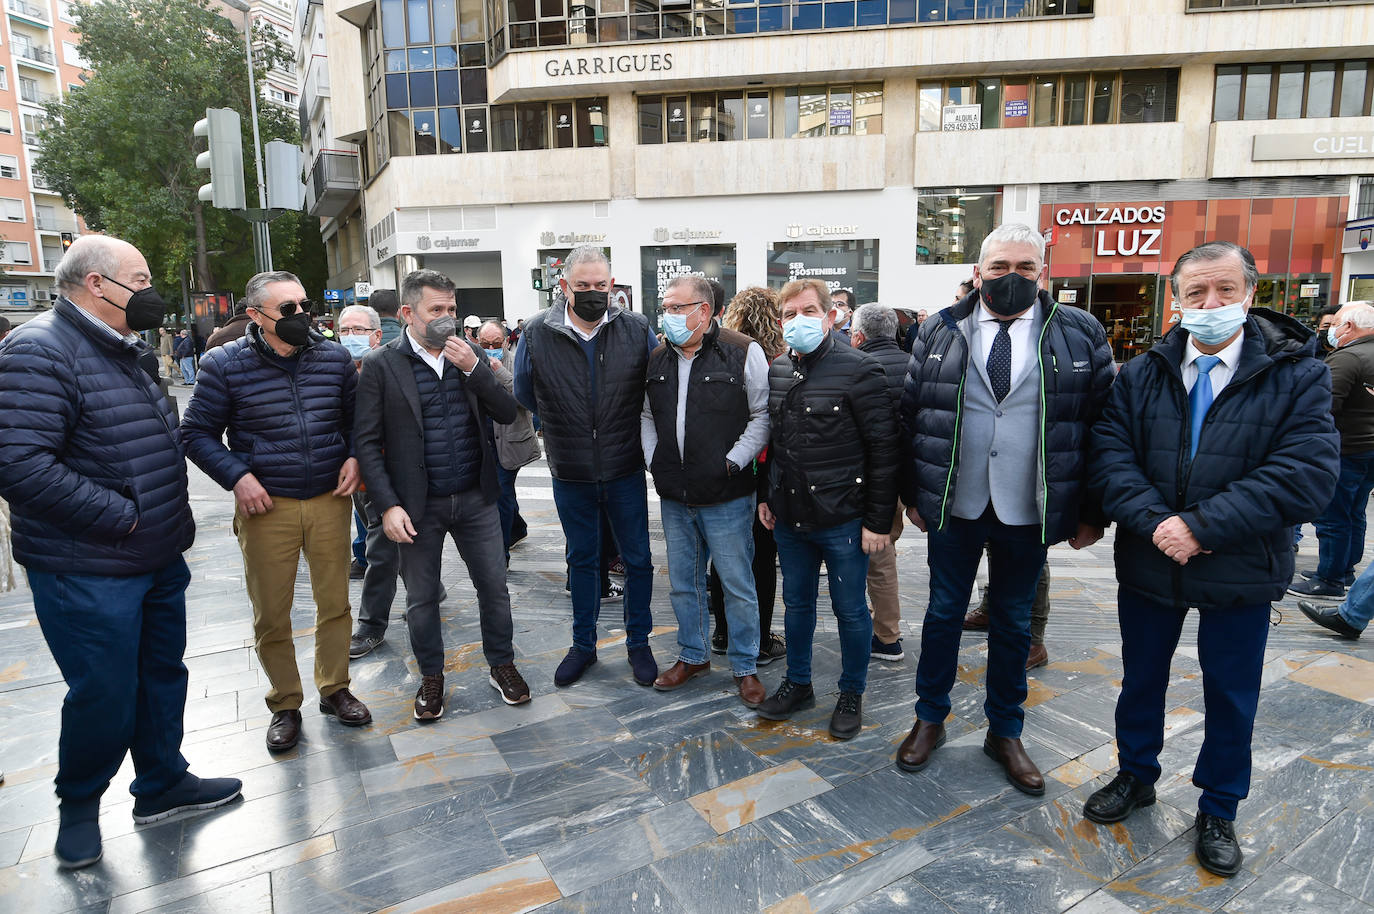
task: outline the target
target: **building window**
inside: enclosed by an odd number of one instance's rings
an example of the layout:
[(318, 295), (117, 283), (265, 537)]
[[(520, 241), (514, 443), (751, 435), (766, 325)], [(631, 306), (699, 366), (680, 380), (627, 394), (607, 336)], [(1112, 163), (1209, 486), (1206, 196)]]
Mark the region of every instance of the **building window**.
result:
[(1218, 66), (1215, 71), (1213, 120), (1218, 121), (1368, 116), (1371, 110), (1370, 60), (1352, 61)]
[[(753, 90), (736, 90), (686, 95), (640, 96), (638, 100), (640, 144), (716, 141), (882, 133), (882, 84), (870, 84)], [(775, 108), (782, 113), (782, 125), (772, 122)]]
[(23, 201), (15, 198), (0, 198), (0, 213), (6, 221), (19, 222), (25, 222), (25, 206)]
[(3, 258), (0, 262), (11, 264), (32, 264), (32, 257), (31, 244), (27, 242), (5, 241)]
[(1318, 6), (1335, 3), (1346, 3), (1350, 0), (1187, 0), (1186, 7), (1187, 12), (1204, 11), (1263, 8), (1280, 5)]
[(0, 90), (8, 90), (9, 87), (8, 82), (8, 75), (5, 67), (0, 67)]
[(1356, 219), (1374, 218), (1374, 177), (1363, 177), (1359, 179), (1356, 214)]
[(13, 116), (12, 112), (6, 109), (0, 109), (0, 134), (13, 134)]
[(926, 131), (1133, 123), (1173, 122), (1177, 117), (1178, 70), (1135, 70), (1058, 75), (1045, 74), (922, 82), (919, 88), (919, 130)]
[(922, 189), (917, 194), (917, 239), (916, 264), (976, 264), (983, 239), (998, 224), (1001, 196), (999, 187), (973, 187)]
[(13, 179), (17, 179), (20, 177), (19, 170), (19, 160), (17, 156), (11, 155), (0, 155), (0, 178)]

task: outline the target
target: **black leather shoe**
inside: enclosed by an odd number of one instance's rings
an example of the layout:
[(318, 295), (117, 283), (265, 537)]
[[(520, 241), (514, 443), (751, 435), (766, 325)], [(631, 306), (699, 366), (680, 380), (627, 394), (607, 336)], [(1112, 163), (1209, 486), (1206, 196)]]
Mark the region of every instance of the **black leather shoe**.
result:
[(1363, 630), (1358, 629), (1351, 625), (1340, 615), (1339, 608), (1324, 609), (1306, 600), (1299, 600), (1297, 604), (1300, 610), (1311, 621), (1347, 639), (1354, 640), (1359, 639)]
[(785, 678), (774, 695), (764, 700), (755, 711), (759, 717), (770, 720), (788, 720), (796, 711), (815, 707), (815, 694), (811, 684), (797, 684)]
[(285, 751), (294, 747), (298, 742), (300, 735), (302, 717), (298, 710), (284, 710), (273, 713), (266, 735), (266, 745), (269, 750), (275, 752)]
[(347, 689), (336, 690), (328, 696), (321, 696), (319, 708), (322, 713), (336, 717), (343, 725), (355, 727), (372, 723), (372, 716), (366, 706)]
[(1132, 774), (1121, 770), (1109, 784), (1093, 793), (1084, 804), (1083, 814), (1088, 820), (1101, 824), (1113, 824), (1124, 820), (1137, 808), (1149, 806), (1155, 803), (1156, 795), (1153, 786), (1145, 783)]
[(862, 730), (862, 694), (841, 691), (828, 728), (830, 735), (837, 740), (850, 740)]
[(1204, 869), (1219, 876), (1230, 877), (1239, 872), (1244, 857), (1235, 834), (1233, 822), (1210, 814), (1198, 812), (1195, 824), (1196, 833), (1195, 850), (1198, 861)]

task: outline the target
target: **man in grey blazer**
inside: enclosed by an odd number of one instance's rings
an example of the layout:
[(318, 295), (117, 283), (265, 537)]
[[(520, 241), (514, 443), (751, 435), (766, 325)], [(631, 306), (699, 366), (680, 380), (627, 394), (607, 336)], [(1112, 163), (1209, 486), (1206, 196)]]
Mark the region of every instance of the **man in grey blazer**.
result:
[[(515, 485), (519, 469), (539, 459), (541, 450), (529, 410), (520, 405), (515, 422), (506, 424), (494, 423), (493, 428), (498, 463), (497, 474), (500, 485), (498, 505), (507, 564), (509, 568), (509, 551), (511, 546), (525, 538), (528, 526), (520, 514)], [(514, 350), (508, 345), (506, 331), (498, 321), (487, 321), (478, 331), (479, 344), (490, 361), (491, 367), (506, 390), (513, 391)]]
[(401, 288), (401, 313), (408, 326), (406, 332), (365, 359), (359, 380), (360, 402), (356, 409), (354, 443), (365, 484), (375, 510), (382, 514), (385, 536), (400, 545), (400, 573), (408, 591), (407, 624), (422, 680), (413, 711), (417, 720), (436, 720), (444, 711), (444, 651), (439, 611), (443, 539), (452, 536), (477, 592), (484, 654), (491, 668), (489, 681), (508, 705), (529, 702), (529, 688), (513, 664), (511, 613), (502, 554), (500, 523), (495, 502), (497, 457), (486, 432), (486, 422), (508, 423), (516, 419), (517, 403), (502, 386), (478, 347), (456, 335), (456, 297), (452, 280), (434, 270), (419, 270), (406, 275)]

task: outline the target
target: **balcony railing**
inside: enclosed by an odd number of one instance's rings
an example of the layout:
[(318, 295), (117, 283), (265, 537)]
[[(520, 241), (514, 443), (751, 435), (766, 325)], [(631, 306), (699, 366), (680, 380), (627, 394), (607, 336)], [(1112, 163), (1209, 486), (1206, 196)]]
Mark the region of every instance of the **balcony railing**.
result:
[(6, 5), (8, 10), (29, 19), (45, 23), (49, 22), (49, 15), (46, 9), (18, 0), (7, 0)]
[(34, 89), (28, 89), (21, 86), (20, 91), (20, 100), (26, 103), (40, 106), (59, 101), (60, 96), (55, 93), (41, 91)]
[(360, 190), (359, 164), (357, 152), (323, 151), (317, 156), (310, 172), (310, 188), (314, 206), (308, 209), (310, 215), (325, 218), (331, 218), (341, 214)]
[(30, 45), (14, 45), (13, 50), (15, 55), (21, 58), (48, 66), (54, 66), (54, 56), (51, 50)]
[(47, 214), (40, 211), (35, 214), (35, 223), (38, 230), (42, 231), (65, 232), (76, 232), (75, 220), (54, 215)]

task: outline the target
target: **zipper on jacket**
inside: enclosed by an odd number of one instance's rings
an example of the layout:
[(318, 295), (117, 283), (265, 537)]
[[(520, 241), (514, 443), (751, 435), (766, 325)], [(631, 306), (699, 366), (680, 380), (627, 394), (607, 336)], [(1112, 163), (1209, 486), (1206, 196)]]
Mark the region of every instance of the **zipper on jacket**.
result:
[(296, 415), (304, 447), (305, 480), (309, 487), (313, 482), (313, 474), (311, 456), (311, 449), (308, 435), (308, 431), (303, 413), (303, 406), (300, 397), (297, 379), (301, 366), (297, 365), (297, 374), (291, 377), (291, 385)]
[[(1048, 495), (1047, 464), (1045, 449), (1047, 420), (1044, 366), (1043, 360), (1045, 335), (1049, 328), (1050, 322), (1057, 313), (1058, 304), (1054, 303), (1043, 323), (1037, 350), (1037, 356), (1040, 378), (1040, 411), (1039, 458), (1041, 481), (1040, 516), (1042, 539), (1042, 545), (1046, 544), (1047, 534), (1046, 524)], [(1052, 361), (1057, 372), (1057, 358), (1051, 353)]]
[(967, 366), (960, 379), (957, 395), (955, 423), (953, 432), (954, 442), (943, 495), (938, 529), (943, 530), (948, 513), (949, 494), (953, 483), (954, 473), (957, 466), (960, 447), (960, 434), (962, 419), (962, 408), (964, 404), (964, 387), (967, 375)]

